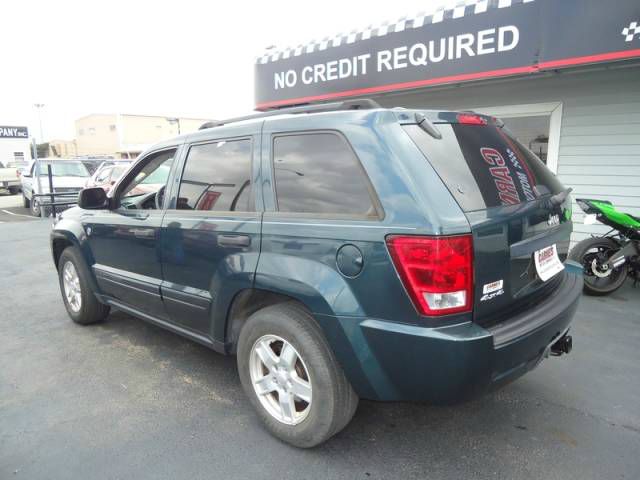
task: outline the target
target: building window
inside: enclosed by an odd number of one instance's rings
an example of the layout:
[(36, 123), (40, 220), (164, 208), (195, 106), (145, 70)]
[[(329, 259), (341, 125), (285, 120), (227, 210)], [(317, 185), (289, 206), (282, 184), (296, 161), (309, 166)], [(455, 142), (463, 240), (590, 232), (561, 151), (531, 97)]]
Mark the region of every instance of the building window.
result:
[(84, 135), (84, 129), (79, 129), (79, 135)]
[(373, 200), (372, 188), (364, 170), (355, 154), (342, 136), (332, 133), (314, 133), (310, 134), (284, 135), (275, 137), (273, 145), (273, 163), (278, 211), (283, 212), (357, 216), (367, 218), (379, 218), (378, 211)]
[(109, 126), (109, 130), (113, 132), (114, 131), (116, 131), (116, 125), (114, 124), (110, 125)]
[(95, 135), (96, 131), (96, 129), (92, 127), (91, 126), (88, 130), (89, 134), (91, 135)]
[(14, 160), (15, 162), (19, 162), (21, 163), (25, 161), (25, 156), (24, 152), (14, 152)]

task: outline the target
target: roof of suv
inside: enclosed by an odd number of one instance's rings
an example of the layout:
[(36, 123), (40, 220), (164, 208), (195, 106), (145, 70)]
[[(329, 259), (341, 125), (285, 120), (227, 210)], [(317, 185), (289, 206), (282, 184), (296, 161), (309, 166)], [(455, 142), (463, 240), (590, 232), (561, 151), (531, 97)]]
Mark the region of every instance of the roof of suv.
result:
[(189, 133), (155, 145), (152, 150), (174, 146), (184, 141), (206, 139), (208, 132), (215, 131), (220, 128), (239, 127), (247, 127), (268, 120), (278, 120), (288, 118), (294, 118), (299, 115), (310, 116), (329, 114), (336, 115), (343, 117), (345, 122), (361, 118), (364, 112), (373, 114), (385, 112), (390, 112), (394, 114), (398, 122), (402, 124), (420, 124), (430, 135), (440, 138), (439, 132), (432, 124), (445, 123), (459, 123), (461, 116), (473, 116), (483, 124), (495, 124), (500, 126), (501, 122), (495, 118), (469, 111), (462, 112), (456, 111), (421, 109), (409, 109), (401, 107), (387, 108), (370, 99), (361, 99), (319, 104), (297, 106), (255, 113), (249, 115), (231, 118), (224, 120), (205, 122), (197, 132)]
[(371, 111), (388, 111), (393, 112), (401, 123), (420, 123), (426, 119), (434, 123), (458, 123), (460, 115), (472, 115), (478, 118), (485, 124), (501, 123), (496, 118), (469, 111), (460, 112), (455, 111), (424, 109), (409, 109), (401, 107), (384, 108), (372, 99), (363, 99), (310, 105), (305, 105), (261, 112), (239, 117), (230, 118), (225, 120), (207, 122), (201, 126), (199, 130), (207, 130), (223, 126), (240, 123), (244, 125), (258, 122), (262, 120), (289, 117), (302, 114), (311, 115), (322, 114), (330, 112), (342, 114), (347, 117), (352, 116), (356, 113), (364, 110)]

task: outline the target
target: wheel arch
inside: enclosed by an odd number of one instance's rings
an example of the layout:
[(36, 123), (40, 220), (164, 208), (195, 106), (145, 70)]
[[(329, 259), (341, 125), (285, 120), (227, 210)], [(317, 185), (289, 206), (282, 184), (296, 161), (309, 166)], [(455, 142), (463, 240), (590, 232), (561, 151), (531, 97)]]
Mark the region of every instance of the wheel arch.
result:
[(87, 245), (79, 240), (82, 236), (72, 229), (62, 229), (57, 227), (51, 232), (50, 239), (52, 258), (57, 271), (60, 257), (65, 249), (69, 247), (76, 247), (80, 252), (89, 272), (89, 280), (94, 291), (99, 292), (97, 283), (92, 267), (94, 262), (92, 254)]
[(225, 328), (225, 343), (227, 346), (227, 352), (231, 354), (235, 354), (237, 350), (237, 344), (241, 330), (249, 317), (254, 313), (266, 307), (278, 304), (287, 303), (295, 303), (302, 307), (312, 315), (308, 307), (300, 300), (291, 296), (268, 290), (256, 288), (248, 288), (237, 293), (234, 297), (228, 309)]

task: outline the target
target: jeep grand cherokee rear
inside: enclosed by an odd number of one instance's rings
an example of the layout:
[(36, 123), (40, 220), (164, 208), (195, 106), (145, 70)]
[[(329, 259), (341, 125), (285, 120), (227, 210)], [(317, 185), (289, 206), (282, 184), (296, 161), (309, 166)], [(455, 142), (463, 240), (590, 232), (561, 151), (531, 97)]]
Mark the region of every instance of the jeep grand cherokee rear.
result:
[[(566, 189), (536, 156), (525, 147), (496, 119), (471, 113), (401, 111), (396, 113), (404, 131), (412, 140), (425, 161), (438, 176), (464, 213), (470, 232), (452, 235), (391, 235), (386, 238), (388, 249), (400, 280), (427, 328), (418, 325), (400, 326), (382, 321), (365, 321), (362, 325), (366, 338), (389, 381), (379, 392), (382, 398), (406, 398), (442, 403), (455, 402), (511, 381), (537, 365), (547, 355), (569, 353), (572, 339), (567, 333), (578, 303), (582, 281), (580, 273), (573, 265), (565, 266), (572, 228), (570, 190)], [(452, 212), (440, 212), (442, 217), (453, 216)]]

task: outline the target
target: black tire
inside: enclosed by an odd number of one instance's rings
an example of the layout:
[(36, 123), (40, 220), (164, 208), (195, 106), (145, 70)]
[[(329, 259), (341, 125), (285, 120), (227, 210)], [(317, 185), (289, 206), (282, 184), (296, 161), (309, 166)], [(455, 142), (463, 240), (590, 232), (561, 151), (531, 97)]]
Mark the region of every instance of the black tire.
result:
[(33, 195), (33, 193), (32, 192), (32, 197), (30, 201), (29, 202), (31, 215), (35, 217), (40, 217), (41, 215), (41, 208), (38, 201)]
[(42, 217), (42, 213), (44, 210), (44, 217), (47, 218), (51, 216), (52, 212), (52, 207), (48, 206), (41, 206), (38, 200), (32, 198), (30, 203), (31, 209), (31, 215), (35, 217)]
[[(349, 422), (355, 413), (359, 400), (335, 358), (321, 330), (315, 321), (305, 309), (294, 303), (284, 303), (263, 308), (250, 316), (240, 333), (237, 351), (237, 361), (240, 377), (244, 390), (265, 426), (274, 436), (287, 443), (300, 448), (310, 448), (322, 443), (344, 428)], [(251, 352), (256, 341), (266, 335), (277, 335), (291, 344), (299, 354), (309, 372), (312, 396), (308, 414), (300, 423), (293, 425), (283, 423), (271, 414), (262, 404), (252, 384), (250, 369)]]
[(592, 251), (596, 249), (608, 253), (609, 258), (614, 251), (620, 250), (620, 246), (610, 238), (604, 237), (595, 237), (586, 239), (576, 244), (569, 254), (569, 258), (579, 263), (583, 266), (583, 271), (584, 285), (583, 290), (585, 294), (596, 296), (602, 296), (610, 294), (622, 286), (627, 278), (628, 268), (626, 264), (612, 270), (608, 277), (601, 278), (596, 276), (593, 272), (591, 263), (592, 261), (591, 256), (596, 255)]
[(31, 204), (30, 200), (25, 196), (24, 191), (23, 193), (23, 207), (26, 208), (30, 208)]
[[(63, 300), (68, 313), (71, 319), (76, 323), (82, 325), (88, 325), (102, 321), (109, 313), (110, 307), (103, 304), (98, 301), (91, 286), (88, 268), (79, 250), (75, 247), (67, 247), (61, 254), (58, 264), (59, 283)], [(79, 309), (74, 309), (70, 304), (65, 293), (65, 289), (63, 277), (65, 268), (67, 262), (73, 263), (79, 282), (81, 300)]]
[(19, 193), (19, 187), (15, 186), (16, 187), (9, 187), (8, 189), (10, 194), (13, 195), (17, 195), (15, 194)]

